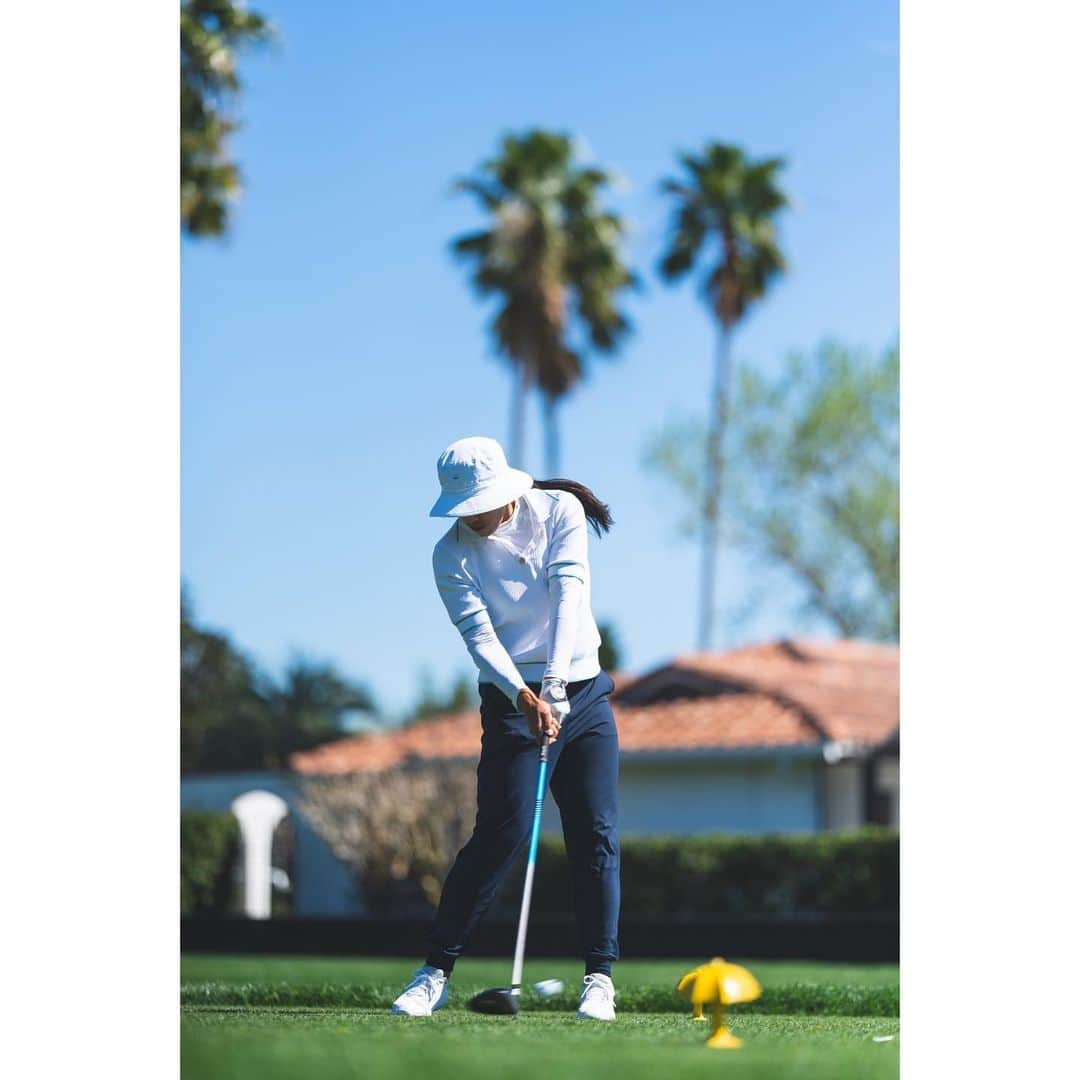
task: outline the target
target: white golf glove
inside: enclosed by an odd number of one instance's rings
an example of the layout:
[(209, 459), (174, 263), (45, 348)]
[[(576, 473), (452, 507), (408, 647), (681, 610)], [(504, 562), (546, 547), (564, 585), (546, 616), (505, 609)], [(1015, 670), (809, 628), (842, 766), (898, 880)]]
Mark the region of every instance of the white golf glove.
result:
[(552, 713), (561, 726), (570, 712), (571, 707), (567, 697), (565, 684), (561, 679), (545, 678), (542, 683), (540, 698), (549, 704)]

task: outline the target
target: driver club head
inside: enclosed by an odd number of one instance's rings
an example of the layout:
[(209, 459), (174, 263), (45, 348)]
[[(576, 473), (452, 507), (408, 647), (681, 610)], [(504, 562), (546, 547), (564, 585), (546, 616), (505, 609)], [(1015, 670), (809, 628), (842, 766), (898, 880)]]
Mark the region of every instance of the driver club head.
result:
[(491, 1015), (516, 1015), (519, 1010), (519, 994), (510, 989), (502, 988), (491, 988), (478, 993), (468, 1001), (468, 1008), (474, 1012)]

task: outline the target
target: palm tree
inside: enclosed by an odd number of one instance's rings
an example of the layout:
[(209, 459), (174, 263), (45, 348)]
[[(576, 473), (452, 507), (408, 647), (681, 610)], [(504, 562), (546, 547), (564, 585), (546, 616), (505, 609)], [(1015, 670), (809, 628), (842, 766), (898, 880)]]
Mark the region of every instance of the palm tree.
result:
[(180, 9), (181, 85), (180, 89), (181, 217), (182, 228), (192, 236), (222, 235), (228, 226), (228, 204), (240, 192), (240, 177), (238, 167), (225, 156), (225, 139), (238, 127), (227, 106), (241, 88), (234, 59), (238, 49), (271, 41), (274, 32), (266, 19), (236, 0), (184, 0)]
[(679, 280), (699, 264), (705, 263), (702, 284), (704, 298), (719, 325), (712, 384), (702, 512), (701, 607), (699, 617), (698, 649), (711, 648), (723, 467), (723, 438), (727, 420), (731, 368), (731, 334), (753, 302), (762, 298), (771, 282), (786, 268), (777, 242), (774, 218), (789, 202), (777, 185), (777, 174), (785, 163), (779, 157), (752, 161), (737, 147), (711, 142), (699, 156), (680, 154), (683, 176), (662, 180), (661, 190), (675, 198), (668, 247), (659, 265), (661, 276), (669, 282)]
[(584, 353), (588, 346), (600, 353), (613, 353), (630, 326), (618, 307), (620, 290), (635, 284), (634, 276), (621, 260), (619, 248), (625, 228), (619, 217), (599, 206), (599, 196), (612, 179), (608, 172), (575, 164), (570, 137), (534, 129), (522, 135), (504, 136), (498, 156), (483, 163), (473, 176), (457, 181), (455, 188), (473, 195), (492, 219), (488, 228), (457, 237), (452, 244), (453, 255), (472, 266), (471, 282), (481, 296), (498, 296), (499, 306), (492, 327), (497, 348), (513, 368), (510, 431), (510, 461), (520, 467), (523, 455), (525, 404), (530, 388), (537, 386), (544, 398), (545, 458), (548, 475), (559, 474), (558, 403), (584, 375)]

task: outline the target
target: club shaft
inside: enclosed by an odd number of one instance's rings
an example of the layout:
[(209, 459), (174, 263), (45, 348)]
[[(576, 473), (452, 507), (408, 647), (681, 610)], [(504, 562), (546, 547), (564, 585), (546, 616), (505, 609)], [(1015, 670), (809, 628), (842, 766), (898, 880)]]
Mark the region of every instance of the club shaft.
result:
[(540, 752), (536, 799), (521, 908), (519, 918), (512, 971), (511, 992), (515, 994), (519, 993), (522, 977), (526, 935), (540, 831), (543, 804), (545, 793), (548, 752), (546, 736)]

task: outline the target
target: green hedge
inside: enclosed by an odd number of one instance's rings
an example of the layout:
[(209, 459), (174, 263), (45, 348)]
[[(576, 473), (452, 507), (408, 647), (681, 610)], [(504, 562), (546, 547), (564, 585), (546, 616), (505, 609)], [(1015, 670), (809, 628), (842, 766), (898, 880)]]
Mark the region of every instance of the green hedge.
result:
[[(817, 913), (832, 914), (893, 913), (899, 906), (899, 836), (894, 829), (868, 828), (852, 832), (801, 836), (757, 836), (623, 837), (621, 844), (622, 909), (638, 918), (692, 918), (722, 914)], [(571, 886), (562, 838), (542, 840), (532, 908), (538, 914), (559, 915), (572, 911)], [(519, 902), (519, 887), (501, 890), (500, 902)], [(511, 882), (520, 883), (518, 875), (510, 875)]]
[(200, 915), (225, 913), (229, 906), (231, 891), (231, 871), (239, 846), (239, 828), (235, 817), (230, 812), (191, 811), (181, 814), (180, 831), (181, 911), (183, 915)]

